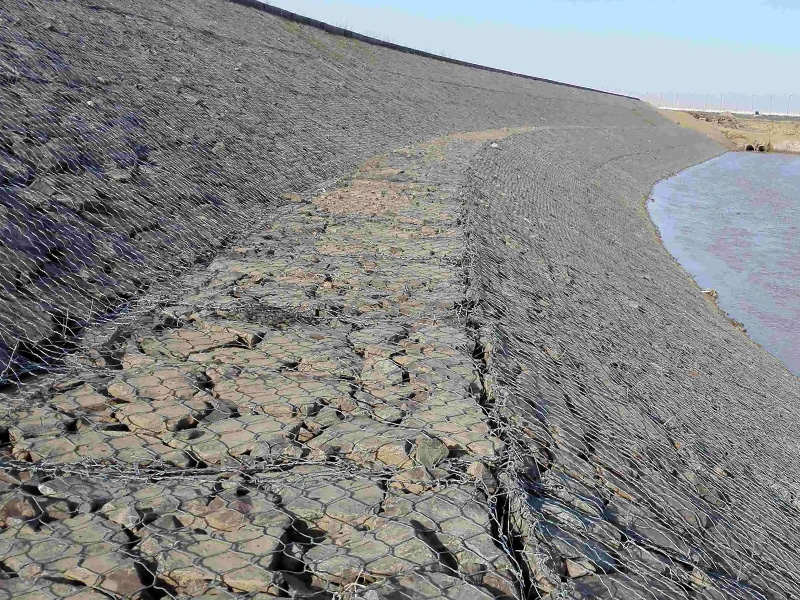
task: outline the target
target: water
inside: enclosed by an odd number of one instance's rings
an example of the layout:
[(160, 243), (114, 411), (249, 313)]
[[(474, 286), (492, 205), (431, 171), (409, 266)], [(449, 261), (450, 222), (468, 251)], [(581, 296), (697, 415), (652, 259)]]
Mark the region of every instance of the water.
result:
[(728, 153), (715, 159), (694, 167), (658, 184), (648, 205), (651, 217), (657, 226), (666, 247), (702, 288), (717, 289), (719, 306), (746, 327), (750, 336), (782, 361), (795, 374), (800, 375), (800, 201), (800, 157), (791, 155), (747, 153)]

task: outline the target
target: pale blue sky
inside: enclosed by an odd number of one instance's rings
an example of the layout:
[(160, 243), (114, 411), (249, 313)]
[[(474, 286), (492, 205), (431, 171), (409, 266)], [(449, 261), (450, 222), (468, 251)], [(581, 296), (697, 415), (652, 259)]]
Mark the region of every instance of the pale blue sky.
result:
[(759, 94), (755, 107), (765, 110), (771, 93), (775, 107), (785, 111), (788, 94), (797, 93), (791, 108), (800, 111), (800, 0), (494, 0), (271, 0), (277, 6), (364, 33), (376, 33), (395, 42), (473, 62), (577, 84), (640, 95), (664, 92), (673, 104), (675, 92), (687, 93), (678, 102), (686, 105), (691, 99), (696, 107), (703, 104), (708, 93), (710, 105), (724, 101), (727, 108), (736, 103), (750, 107), (753, 94)]

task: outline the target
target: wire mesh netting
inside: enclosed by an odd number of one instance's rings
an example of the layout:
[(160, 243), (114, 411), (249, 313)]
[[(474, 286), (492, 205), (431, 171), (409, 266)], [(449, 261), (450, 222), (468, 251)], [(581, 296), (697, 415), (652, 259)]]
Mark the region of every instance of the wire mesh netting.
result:
[(613, 131), (530, 132), (510, 139), (495, 152), (480, 156), (473, 165), (468, 206), (477, 249), (474, 275), (481, 290), (487, 343), (492, 349), (489, 374), (497, 380), (510, 430), (504, 438), (518, 445), (510, 451), (524, 496), (520, 526), (532, 576), (540, 589), (579, 597), (648, 598), (795, 598), (800, 590), (798, 543), (798, 471), (795, 457), (798, 383), (775, 358), (759, 349), (725, 318), (659, 245), (643, 211), (643, 199), (664, 168), (677, 171), (685, 158), (670, 141), (644, 130), (626, 132), (623, 147)]
[[(655, 179), (719, 151), (693, 134), (674, 130), (649, 109), (631, 100), (477, 71), (357, 43), (222, 1), (220, 2), (14, 1), (0, 7), (0, 395), (0, 598), (299, 598), (385, 600), (404, 598), (796, 598), (796, 468), (791, 459), (793, 409), (777, 400), (797, 396), (794, 382), (703, 302), (655, 242), (639, 200)], [(784, 421), (766, 427), (778, 410)]]
[(7, 444), (0, 515), (0, 553), (6, 579), (0, 589), (8, 597), (202, 597), (415, 598), (518, 597), (522, 580), (503, 521), (502, 496), (494, 474), (505, 446), (489, 425), (475, 338), (465, 326), (465, 245), (458, 224), (463, 218), (453, 179), (478, 141), (454, 139), (368, 163), (334, 191), (274, 209), (269, 225), (213, 260), (203, 274), (189, 273), (180, 283), (181, 301), (138, 314), (121, 333), (116, 329), (97, 356), (84, 338), (81, 352), (66, 361), (68, 374), (24, 386), (4, 399), (7, 411), (0, 422)]
[(203, 259), (268, 218), (269, 210), (287, 194), (309, 191), (348, 171), (373, 154), (446, 133), (528, 124), (530, 100), (548, 104), (548, 120), (568, 118), (569, 111), (552, 103), (555, 99), (586, 107), (596, 105), (616, 119), (623, 117), (630, 101), (481, 72), (411, 56), (333, 36), (221, 0), (205, 2), (40, 1), (15, 0), (2, 6), (2, 135), (0, 145), (3, 293), (0, 306), (0, 372), (4, 381), (51, 369), (87, 324), (104, 318), (119, 322), (130, 309), (131, 298)]

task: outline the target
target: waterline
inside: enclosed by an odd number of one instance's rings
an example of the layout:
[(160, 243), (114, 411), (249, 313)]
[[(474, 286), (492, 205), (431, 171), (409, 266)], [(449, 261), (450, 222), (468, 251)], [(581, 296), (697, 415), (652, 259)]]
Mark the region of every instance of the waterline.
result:
[(665, 246), (701, 287), (717, 289), (719, 306), (735, 319), (743, 323), (752, 339), (783, 361), (795, 374), (800, 374), (800, 237), (800, 157), (788, 155), (767, 155), (755, 153), (727, 153), (661, 182), (655, 187), (648, 208)]

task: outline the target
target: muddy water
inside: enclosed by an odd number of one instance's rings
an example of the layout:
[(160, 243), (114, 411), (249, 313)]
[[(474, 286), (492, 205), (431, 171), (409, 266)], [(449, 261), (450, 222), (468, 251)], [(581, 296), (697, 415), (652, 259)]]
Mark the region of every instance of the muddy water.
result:
[(731, 316), (744, 324), (750, 336), (782, 361), (795, 374), (800, 375), (800, 203), (800, 156), (751, 153), (728, 153), (715, 159), (689, 169), (656, 185), (648, 206), (651, 217), (659, 229), (665, 246), (701, 287), (717, 289), (720, 306)]

